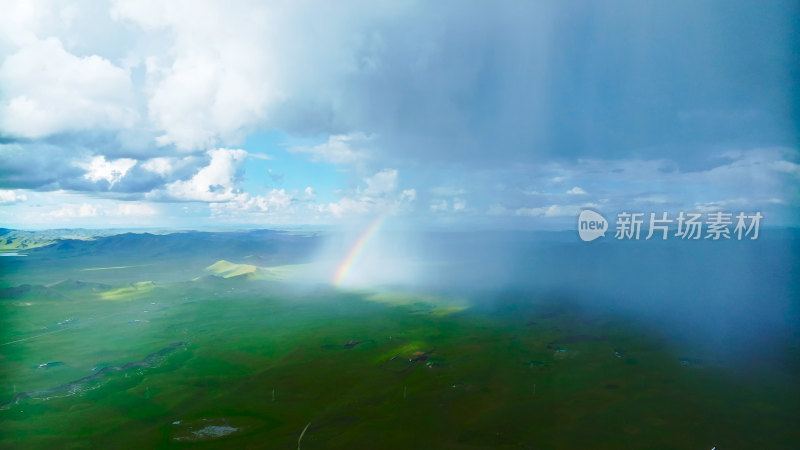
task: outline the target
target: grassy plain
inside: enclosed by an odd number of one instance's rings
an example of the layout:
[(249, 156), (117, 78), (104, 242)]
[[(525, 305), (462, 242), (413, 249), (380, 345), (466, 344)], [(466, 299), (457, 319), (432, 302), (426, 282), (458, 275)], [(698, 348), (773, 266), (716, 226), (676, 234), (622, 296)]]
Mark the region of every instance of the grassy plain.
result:
[[(0, 303), (0, 448), (150, 448), (194, 445), (203, 448), (295, 448), (302, 433), (300, 448), (648, 448), (671, 449), (794, 448), (800, 437), (794, 418), (798, 418), (797, 347), (787, 346), (784, 359), (751, 362), (747, 367), (706, 353), (621, 315), (579, 307), (568, 301), (526, 291), (505, 291), (491, 302), (440, 292), (413, 292), (401, 289), (346, 290), (324, 285), (310, 286), (296, 282), (297, 260), (269, 267), (243, 258), (187, 263), (77, 260), (71, 264), (31, 259), (15, 270), (8, 261)], [(163, 281), (172, 265), (171, 281)]]

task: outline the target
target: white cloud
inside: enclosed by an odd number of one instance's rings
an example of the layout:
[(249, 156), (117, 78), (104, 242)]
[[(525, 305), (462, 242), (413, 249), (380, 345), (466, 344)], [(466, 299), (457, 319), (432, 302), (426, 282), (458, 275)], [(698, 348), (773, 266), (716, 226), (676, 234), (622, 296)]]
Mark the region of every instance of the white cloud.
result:
[(349, 165), (359, 163), (365, 159), (366, 155), (362, 148), (364, 144), (372, 140), (372, 137), (368, 136), (363, 133), (358, 132), (345, 135), (336, 135), (330, 136), (327, 142), (311, 147), (298, 146), (289, 148), (289, 151), (295, 153), (304, 153), (310, 155), (310, 159), (315, 162), (322, 161), (338, 164)]
[(20, 45), (37, 39), (34, 31), (37, 29), (42, 21), (42, 16), (46, 14), (45, 6), (50, 6), (32, 0), (26, 2), (6, 1), (0, 2), (0, 7), (2, 7), (4, 20), (0, 24), (0, 35), (10, 42)]
[[(735, 198), (723, 200), (707, 202), (699, 202), (695, 204), (692, 210), (704, 213), (716, 212), (720, 211), (722, 212), (733, 213), (732, 208), (752, 208), (753, 204), (752, 200), (742, 197), (738, 198)], [(775, 200), (770, 198), (767, 202), (774, 203), (769, 200)]]
[(167, 157), (155, 157), (157, 158), (152, 158), (145, 161), (141, 164), (141, 167), (151, 172), (161, 175), (167, 175), (171, 173), (174, 169), (176, 159)]
[(664, 195), (650, 195), (648, 196), (639, 197), (632, 200), (636, 203), (643, 203), (664, 204), (669, 202), (668, 198)]
[(109, 182), (109, 188), (113, 187), (116, 183), (123, 179), (129, 170), (138, 163), (135, 159), (124, 158), (111, 161), (107, 161), (103, 155), (93, 157), (88, 163), (78, 163), (77, 166), (87, 170), (83, 178), (95, 182), (102, 180)]
[(395, 211), (408, 210), (416, 200), (417, 194), (416, 189), (406, 189), (397, 194), (397, 185), (398, 171), (394, 169), (385, 169), (364, 180), (367, 185), (366, 189), (358, 189), (351, 195), (345, 196), (335, 202), (319, 205), (315, 208), (319, 212), (327, 212), (336, 217), (341, 217), (355, 215), (360, 215), (385, 211), (390, 209)]
[(96, 217), (99, 213), (99, 208), (95, 205), (87, 203), (83, 203), (79, 205), (73, 204), (65, 205), (59, 209), (47, 213), (46, 215), (55, 218), (79, 218)]
[(274, 42), (274, 15), (259, 3), (238, 4), (179, 2), (137, 1), (115, 1), (110, 14), (115, 19), (131, 23), (147, 31), (167, 31), (172, 40), (168, 40), (163, 51), (144, 57), (148, 98), (148, 113), (151, 124), (164, 132), (157, 140), (160, 145), (174, 144), (178, 149), (191, 150), (211, 147), (221, 143), (241, 140), (246, 132), (264, 121), (267, 117), (268, 107), (284, 97), (277, 79), (282, 64), (265, 43)]
[(105, 212), (106, 215), (127, 217), (128, 216), (152, 216), (158, 214), (158, 210), (151, 205), (140, 202), (120, 202), (116, 210), (109, 212)]
[(134, 106), (133, 88), (128, 72), (97, 55), (78, 57), (66, 51), (59, 39), (51, 37), (43, 40), (33, 39), (5, 59), (0, 69), (0, 84), (3, 88), (0, 100), (0, 126), (5, 132), (22, 137), (35, 138), (69, 130), (108, 129), (132, 126), (138, 119), (138, 114)]
[(415, 189), (405, 189), (407, 190), (403, 190), (400, 196), (400, 201), (403, 202), (410, 203), (415, 201), (417, 196), (417, 193)]
[(562, 205), (554, 204), (546, 207), (536, 207), (532, 208), (526, 207), (516, 209), (513, 213), (517, 216), (540, 217), (554, 217), (577, 216), (580, 210), (590, 205)]
[(449, 206), (447, 200), (443, 199), (435, 199), (430, 202), (429, 209), (433, 212), (444, 212), (448, 210)]
[[(222, 202), (232, 200), (239, 193), (236, 185), (240, 167), (247, 155), (246, 151), (239, 149), (218, 148), (207, 152), (211, 159), (208, 165), (202, 168), (189, 180), (179, 180), (166, 185), (165, 193), (168, 198), (180, 200), (215, 202)], [(162, 192), (147, 194), (154, 198), (164, 194)]]
[(47, 217), (61, 219), (74, 219), (98, 217), (144, 217), (157, 215), (158, 211), (152, 206), (148, 204), (140, 202), (120, 202), (115, 206), (108, 204), (101, 204), (85, 202), (79, 204), (73, 203), (67, 204), (44, 214)]
[(294, 195), (288, 193), (283, 189), (273, 189), (264, 195), (252, 196), (246, 193), (236, 195), (230, 201), (218, 203), (212, 203), (209, 205), (213, 214), (217, 215), (224, 214), (258, 213), (276, 213), (281, 212), (288, 213), (295, 199)]
[(581, 195), (586, 194), (586, 191), (581, 188), (577, 186), (574, 187), (566, 191), (566, 194), (573, 195)]
[(370, 196), (381, 196), (393, 192), (397, 187), (397, 179), (398, 171), (394, 169), (384, 169), (365, 180), (367, 187), (364, 191), (364, 194)]
[(783, 160), (775, 161), (770, 163), (770, 168), (776, 171), (785, 173), (790, 174), (796, 177), (800, 178), (800, 164), (798, 164)]
[(429, 210), (435, 213), (452, 212), (456, 213), (461, 212), (471, 211), (473, 208), (467, 209), (467, 203), (466, 199), (458, 197), (453, 197), (450, 202), (449, 200), (439, 198), (431, 200), (429, 204)]
[[(197, 167), (205, 159), (201, 156), (196, 156), (177, 157), (156, 157), (147, 159), (140, 163), (141, 168), (171, 181), (177, 178), (185, 178), (187, 172), (196, 171)], [(248, 153), (248, 157), (256, 155)]]
[(318, 206), (318, 211), (323, 212), (328, 212), (332, 214), (336, 217), (340, 217), (354, 215), (362, 215), (371, 212), (375, 209), (375, 203), (372, 199), (366, 198), (360, 198), (344, 197), (338, 201)]
[(0, 204), (14, 203), (28, 200), (26, 194), (20, 194), (19, 191), (13, 190), (6, 190), (0, 189)]

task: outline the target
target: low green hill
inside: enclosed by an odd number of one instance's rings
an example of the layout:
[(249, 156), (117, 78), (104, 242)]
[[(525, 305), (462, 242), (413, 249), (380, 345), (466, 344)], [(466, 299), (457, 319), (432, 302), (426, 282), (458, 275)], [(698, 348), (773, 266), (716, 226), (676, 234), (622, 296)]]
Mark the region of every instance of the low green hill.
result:
[(243, 264), (235, 263), (225, 260), (220, 260), (204, 269), (217, 277), (228, 278), (240, 277), (250, 280), (276, 280), (286, 281), (292, 278), (297, 273), (299, 268), (306, 265), (287, 265), (272, 267), (262, 267), (250, 264)]
[(241, 264), (235, 263), (225, 260), (220, 260), (205, 269), (215, 275), (224, 278), (228, 278), (241, 277), (250, 280), (272, 280), (277, 278), (275, 274), (269, 269), (249, 264)]

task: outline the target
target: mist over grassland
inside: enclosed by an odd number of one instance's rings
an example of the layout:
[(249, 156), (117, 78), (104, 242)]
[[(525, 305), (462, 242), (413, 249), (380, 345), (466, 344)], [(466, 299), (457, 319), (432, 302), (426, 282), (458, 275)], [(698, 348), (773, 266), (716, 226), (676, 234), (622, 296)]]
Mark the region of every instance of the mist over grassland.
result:
[(430, 444), (447, 448), (473, 446), (514, 448), (533, 443), (544, 448), (645, 447), (658, 443), (675, 448), (757, 446), (782, 448), (795, 441), (799, 374), (797, 230), (763, 229), (758, 241), (579, 241), (574, 232), (410, 231), (387, 227), (365, 239), (362, 230), (339, 231), (121, 232), (5, 232), (5, 249), (19, 256), (0, 256), (0, 446), (59, 447), (80, 441), (95, 447), (116, 447), (121, 439), (143, 449), (197, 442), (221, 448), (268, 444), (294, 446), (302, 430), (303, 447), (352, 448)]
[[(342, 281), (342, 289), (382, 290), (387, 288), (426, 293), (444, 293), (468, 299), (474, 307), (483, 309), (500, 308), (509, 301), (524, 302), (530, 298), (550, 299), (587, 309), (603, 311), (652, 325), (666, 335), (692, 341), (699, 348), (734, 354), (771, 352), (769, 343), (797, 336), (798, 325), (798, 256), (800, 247), (795, 229), (766, 229), (758, 240), (684, 241), (678, 239), (629, 241), (603, 240), (587, 243), (579, 241), (574, 232), (472, 231), (455, 232), (383, 230), (365, 244)], [(44, 246), (27, 250), (27, 257), (1, 259), (4, 286), (53, 282), (55, 277), (104, 282), (154, 281), (159, 283), (185, 281), (206, 273), (205, 268), (221, 260), (262, 268), (288, 266), (286, 284), (300, 290), (329, 285), (358, 236), (352, 232), (295, 232), (255, 230), (226, 232), (128, 233), (109, 235), (101, 231), (88, 240), (58, 239)]]

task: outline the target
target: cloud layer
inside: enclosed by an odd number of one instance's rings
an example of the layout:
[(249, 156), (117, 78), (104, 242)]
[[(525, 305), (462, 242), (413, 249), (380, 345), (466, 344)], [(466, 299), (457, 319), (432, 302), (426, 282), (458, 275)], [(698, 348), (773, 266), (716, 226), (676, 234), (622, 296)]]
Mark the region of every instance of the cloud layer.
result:
[[(215, 221), (317, 223), (380, 213), (388, 207), (424, 223), (516, 224), (525, 227), (549, 220), (564, 224), (579, 208), (745, 208), (766, 210), (785, 223), (797, 223), (800, 204), (796, 81), (793, 56), (798, 49), (792, 2), (722, 6), (714, 2), (594, 5), (565, 2), (515, 2), (499, 4), (349, 1), (325, 4), (306, 2), (169, 2), (142, 1), (42, 2), (3, 2), (0, 23), (0, 190), (5, 207), (24, 208), (35, 192), (83, 195), (83, 202), (62, 217), (87, 217), (98, 199), (148, 207), (130, 211)], [(268, 145), (254, 144), (266, 132), (281, 136)]]

